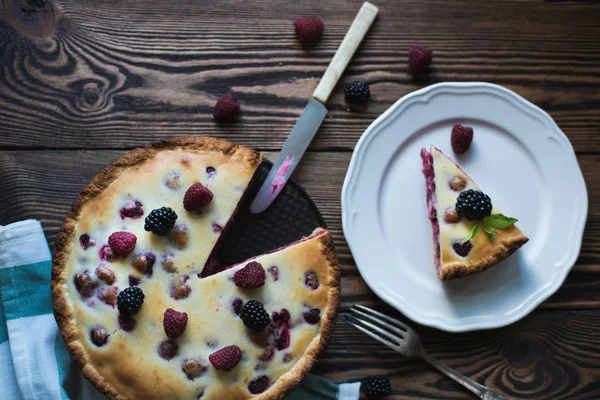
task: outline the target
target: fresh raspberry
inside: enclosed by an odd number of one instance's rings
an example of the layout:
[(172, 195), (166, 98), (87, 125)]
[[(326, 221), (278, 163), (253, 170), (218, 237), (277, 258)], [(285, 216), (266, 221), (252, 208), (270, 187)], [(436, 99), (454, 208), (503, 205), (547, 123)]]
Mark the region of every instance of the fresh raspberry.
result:
[(408, 59), (408, 64), (410, 73), (415, 77), (416, 77), (424, 73), (432, 61), (433, 52), (429, 49), (423, 46), (416, 45), (411, 47), (409, 52)]
[(465, 127), (459, 124), (455, 124), (452, 129), (451, 138), (451, 143), (453, 151), (457, 154), (463, 154), (469, 149), (472, 142), (474, 133), (472, 127)]
[(187, 313), (183, 312), (179, 312), (169, 307), (164, 313), (164, 317), (163, 322), (164, 330), (167, 336), (172, 339), (176, 339), (182, 335), (187, 325), (188, 321), (188, 317)]
[(229, 121), (234, 119), (239, 113), (240, 109), (240, 105), (237, 101), (233, 94), (229, 93), (222, 96), (217, 102), (213, 110), (213, 117), (218, 121)]
[(230, 371), (239, 363), (242, 357), (242, 353), (239, 347), (235, 345), (231, 345), (223, 348), (209, 355), (209, 360), (214, 367), (219, 370)]
[(294, 24), (296, 34), (299, 40), (303, 44), (311, 44), (316, 43), (320, 39), (324, 29), (324, 24), (319, 18), (315, 17), (307, 17), (303, 18), (300, 18), (295, 21)]
[(252, 261), (244, 267), (236, 272), (233, 277), (233, 280), (236, 286), (244, 288), (256, 288), (264, 286), (266, 276), (265, 271), (259, 262)]
[(198, 209), (208, 204), (212, 201), (213, 197), (213, 193), (207, 188), (200, 183), (196, 182), (188, 188), (184, 196), (183, 204), (185, 209), (188, 211), (193, 211)]
[(120, 231), (122, 232), (115, 232), (110, 235), (108, 239), (108, 243), (112, 251), (116, 254), (120, 256), (126, 256), (132, 252), (136, 246), (137, 238), (133, 233)]

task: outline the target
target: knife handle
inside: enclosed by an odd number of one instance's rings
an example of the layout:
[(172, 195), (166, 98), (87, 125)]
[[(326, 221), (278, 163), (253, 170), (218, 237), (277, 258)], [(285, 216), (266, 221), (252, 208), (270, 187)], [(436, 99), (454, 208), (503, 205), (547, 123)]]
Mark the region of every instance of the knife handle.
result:
[(324, 104), (327, 100), (338, 81), (369, 29), (376, 17), (378, 12), (378, 8), (369, 2), (365, 2), (360, 9), (328, 67), (319, 84), (313, 93), (312, 97)]

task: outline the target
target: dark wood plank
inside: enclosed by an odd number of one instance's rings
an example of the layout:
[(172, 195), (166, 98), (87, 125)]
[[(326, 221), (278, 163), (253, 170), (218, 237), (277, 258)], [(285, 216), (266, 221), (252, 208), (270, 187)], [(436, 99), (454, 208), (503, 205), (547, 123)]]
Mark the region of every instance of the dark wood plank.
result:
[[(379, 305), (379, 309), (410, 324), (419, 332), (426, 349), (449, 366), (513, 399), (591, 400), (600, 398), (600, 314), (595, 311), (537, 311), (517, 323), (505, 328), (489, 331), (455, 334), (446, 333), (416, 325), (388, 307)], [(475, 399), (465, 389), (439, 373), (423, 361), (416, 359), (407, 359), (383, 346), (344, 322), (341, 315), (332, 339), (324, 356), (314, 371), (336, 382), (353, 381), (375, 374), (384, 374), (390, 378), (394, 395), (389, 399)]]
[[(51, 244), (71, 203), (89, 180), (108, 162), (124, 153), (123, 151), (0, 151), (0, 203), (5, 207), (0, 216), (0, 225), (28, 218), (36, 218), (41, 220)], [(343, 307), (358, 301), (365, 304), (376, 304), (378, 300), (365, 284), (356, 268), (342, 231), (340, 197), (341, 188), (350, 158), (350, 153), (310, 152), (294, 175), (316, 202), (334, 236), (343, 271)], [(565, 309), (577, 309), (600, 308), (600, 177), (597, 173), (597, 166), (600, 161), (600, 155), (580, 155), (579, 161), (588, 185), (590, 200), (590, 211), (581, 255), (578, 262), (559, 291), (549, 300), (543, 304), (542, 308)], [(276, 158), (276, 153), (267, 152), (266, 156), (272, 159)]]
[[(55, 1), (51, 7), (21, 11), (24, 0), (5, 0), (0, 8), (0, 58), (4, 61), (0, 70), (0, 148), (130, 148), (150, 140), (177, 135), (200, 134), (224, 137), (255, 148), (276, 150), (280, 148), (344, 35), (362, 0), (284, 2), (273, 0), (247, 2), (229, 1), (167, 2), (156, 0), (137, 2), (95, 0), (82, 2)], [(406, 3), (392, 0), (379, 0), (380, 16), (351, 65), (343, 81), (363, 79), (370, 83), (373, 99), (366, 110), (348, 111), (339, 86), (329, 101), (330, 114), (311, 148), (316, 149), (351, 149), (368, 124), (403, 95), (428, 84), (443, 81), (489, 81), (509, 87), (550, 112), (580, 152), (600, 152), (600, 23), (600, 7), (592, 2), (486, 1), (474, 5), (468, 0), (441, 2), (432, 0)], [(406, 72), (406, 54), (410, 44), (428, 44), (435, 52), (433, 70), (429, 79), (415, 83)], [(303, 49), (294, 37), (292, 23), (296, 16), (318, 15), (327, 23), (323, 40), (315, 47)], [(212, 121), (211, 110), (218, 96), (232, 90), (241, 100), (243, 111), (239, 122), (219, 126)]]

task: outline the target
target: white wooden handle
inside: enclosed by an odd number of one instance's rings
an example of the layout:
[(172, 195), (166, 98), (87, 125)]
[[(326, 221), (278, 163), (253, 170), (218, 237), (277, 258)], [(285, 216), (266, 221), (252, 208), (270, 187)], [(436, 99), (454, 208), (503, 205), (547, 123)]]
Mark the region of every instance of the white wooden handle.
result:
[(369, 2), (365, 2), (362, 6), (354, 20), (316, 89), (312, 96), (322, 103), (326, 103), (328, 98), (358, 47), (365, 36), (376, 17), (378, 12), (378, 8)]

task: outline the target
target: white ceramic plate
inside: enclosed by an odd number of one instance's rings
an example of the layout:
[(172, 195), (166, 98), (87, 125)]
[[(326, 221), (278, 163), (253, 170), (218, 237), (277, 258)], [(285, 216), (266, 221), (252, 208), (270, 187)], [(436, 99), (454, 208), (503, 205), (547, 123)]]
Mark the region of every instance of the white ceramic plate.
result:
[[(418, 323), (453, 332), (502, 327), (522, 318), (559, 288), (579, 254), (588, 205), (586, 186), (573, 149), (567, 138), (547, 113), (508, 89), (488, 83), (441, 83), (414, 92), (402, 98), (370, 125), (360, 139), (353, 154), (342, 192), (342, 212), (344, 233), (361, 274), (372, 290), (384, 300)], [(531, 241), (499, 265), (476, 275), (445, 282), (438, 281), (432, 259), (432, 229), (427, 216), (425, 181), (421, 171), (420, 148), (434, 144), (456, 161), (480, 186), (505, 214), (519, 219), (518, 226)], [(474, 127), (474, 140), (469, 152), (456, 158), (450, 147), (451, 127), (455, 122)]]

